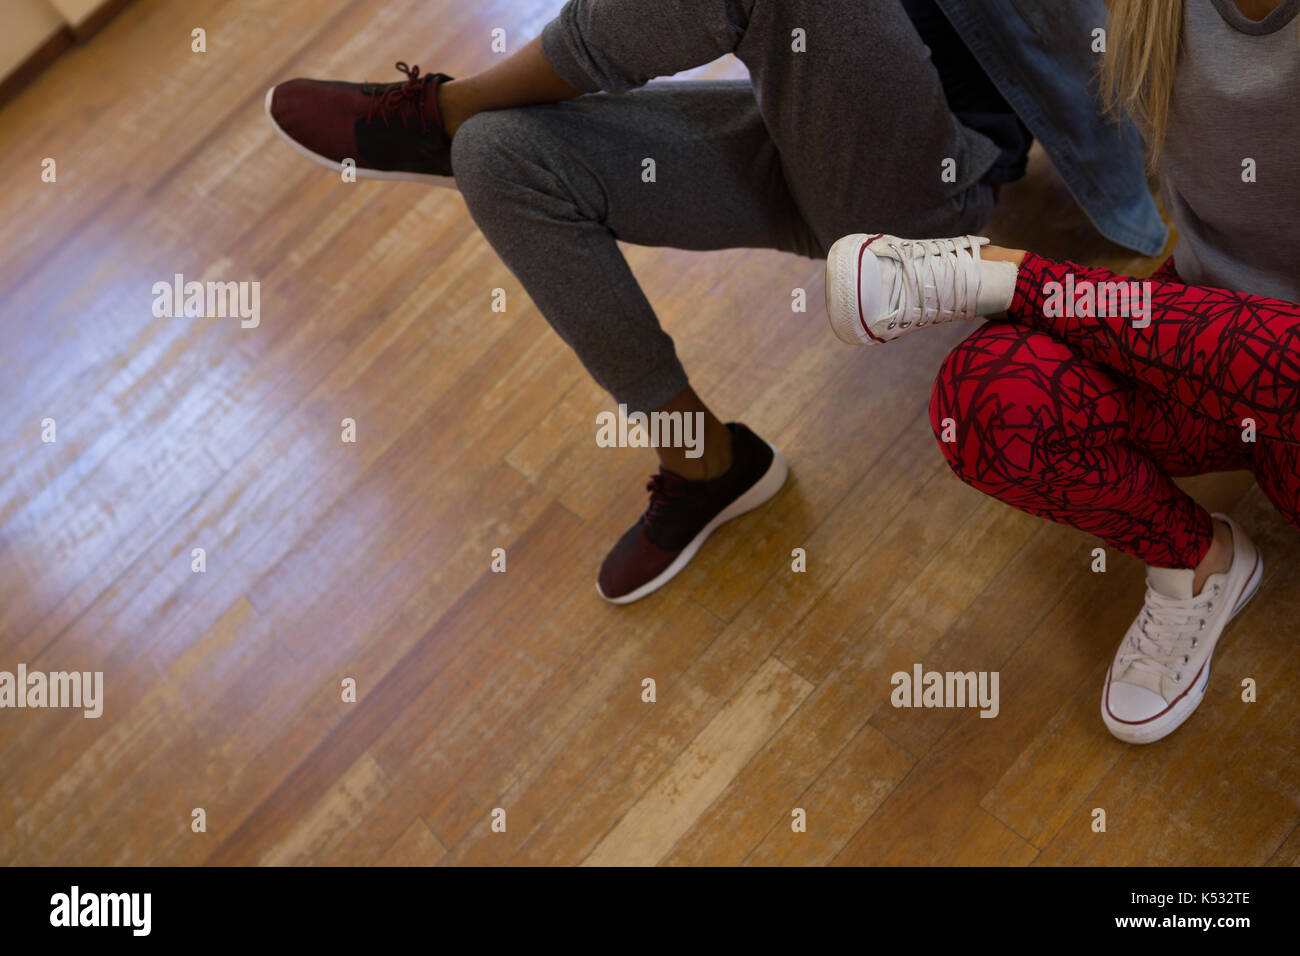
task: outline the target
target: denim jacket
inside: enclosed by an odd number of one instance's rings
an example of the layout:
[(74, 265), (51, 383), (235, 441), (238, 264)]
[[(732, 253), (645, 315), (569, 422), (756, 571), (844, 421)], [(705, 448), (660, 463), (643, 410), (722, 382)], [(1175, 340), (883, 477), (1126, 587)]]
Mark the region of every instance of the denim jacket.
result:
[(1113, 124), (1102, 118), (1096, 76), (1101, 54), (1093, 52), (1095, 29), (1107, 27), (1107, 12), (1101, 0), (936, 0), (939, 7), (1008, 103), (1042, 145), (1077, 202), (1105, 237), (1145, 255), (1158, 255), (1169, 237), (1147, 184), (1141, 136), (1132, 123)]

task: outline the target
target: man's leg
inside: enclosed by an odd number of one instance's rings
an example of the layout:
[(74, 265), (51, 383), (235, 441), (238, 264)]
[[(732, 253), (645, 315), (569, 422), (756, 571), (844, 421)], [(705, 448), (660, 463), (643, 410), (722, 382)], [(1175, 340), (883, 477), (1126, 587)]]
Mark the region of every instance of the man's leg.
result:
[[(736, 438), (743, 463), (731, 462), (729, 435), (690, 388), (669, 340), (631, 276), (614, 240), (693, 249), (764, 245), (818, 258), (841, 233), (869, 222), (908, 231), (977, 229), (992, 208), (992, 190), (977, 181), (998, 154), (992, 143), (955, 122), (924, 44), (897, 2), (831, 5), (804, 0), (684, 0), (635, 4), (573, 0), (527, 49), (490, 72), (444, 86), (441, 106), (455, 132), (451, 163), (481, 230), (600, 384), (635, 411), (701, 412), (705, 422), (705, 457), (693, 463), (678, 449), (659, 449), (664, 472), (651, 482), (651, 507), (607, 557), (598, 580), (602, 595), (618, 601), (634, 600), (674, 576), (718, 520), (751, 506), (772, 478), (734, 478), (737, 470), (754, 470), (772, 453), (749, 433)], [(753, 91), (731, 84), (635, 90), (649, 79), (709, 62), (731, 51), (750, 69)], [(571, 101), (516, 110), (499, 109), (533, 90), (551, 91)], [(642, 179), (646, 159), (655, 161), (654, 182)], [(734, 481), (737, 487), (721, 494), (703, 489)], [(573, 98), (571, 90), (614, 95)], [(712, 481), (680, 484), (675, 476)], [(766, 467), (785, 469), (779, 457)]]
[[(437, 157), (437, 171), (451, 169), (485, 235), (599, 382), (635, 410), (701, 411), (705, 418), (705, 457), (699, 464), (661, 449), (669, 473), (655, 488), (648, 516), (674, 511), (716, 516), (699, 533), (751, 503), (756, 488), (717, 491), (739, 467), (726, 461), (727, 445), (746, 444), (745, 468), (771, 461), (772, 450), (753, 436), (728, 435), (691, 390), (671, 346), (618, 252), (614, 239), (694, 249), (761, 245), (820, 257), (841, 233), (870, 221), (911, 233), (978, 228), (992, 208), (992, 190), (978, 180), (998, 155), (993, 143), (953, 119), (927, 51), (898, 2), (829, 5), (812, 0), (656, 0), (643, 4), (573, 0), (533, 43), (493, 69), (458, 82), (438, 75), (378, 89), (303, 81), (268, 98), (268, 109), (287, 137), (313, 158), (336, 166), (355, 144), (368, 149), (376, 176), (391, 166), (402, 179), (428, 161), (423, 153), (450, 141), (450, 153)], [(735, 88), (706, 102), (701, 88), (687, 88), (678, 103), (651, 91), (621, 97), (573, 97), (574, 92), (627, 91), (650, 79), (708, 62), (733, 51), (750, 69), (754, 90)], [(673, 559), (668, 574), (699, 545), (678, 528), (659, 549)], [(594, 111), (615, 108), (626, 112), (626, 123), (606, 122), (603, 135), (583, 137)], [(347, 118), (317, 135), (318, 101), (333, 104), (322, 112)], [(656, 161), (655, 182), (641, 179), (646, 157)], [(703, 495), (717, 499), (687, 508), (681, 500)], [(437, 130), (433, 140), (418, 138), (431, 123)], [(683, 473), (709, 482), (675, 483)], [(504, 107), (564, 100), (521, 110)], [(634, 115), (633, 104), (658, 107)]]
[[(672, 410), (690, 386), (672, 343), (618, 248), (618, 242), (702, 250), (736, 247), (765, 247), (814, 255), (816, 244), (785, 186), (780, 158), (757, 111), (752, 92), (744, 81), (656, 84), (629, 94), (586, 96), (569, 102), (479, 113), (462, 125), (452, 144), (458, 184), (477, 225), (558, 333), (574, 350), (597, 382), (631, 411)], [(715, 477), (726, 465), (696, 477), (688, 469), (699, 461), (686, 459), (673, 469), (689, 479)], [(654, 161), (654, 178), (646, 181), (644, 161)]]
[(992, 211), (993, 191), (978, 182), (999, 155), (992, 141), (960, 124), (949, 109), (938, 74), (913, 24), (898, 1), (832, 2), (825, 0), (682, 0), (630, 3), (614, 0), (572, 0), (543, 31), (540, 49), (551, 68), (573, 89), (616, 92), (732, 54), (748, 67), (762, 117), (778, 150), (791, 196), (816, 235), (822, 256), (840, 235), (866, 230), (907, 235), (948, 235), (979, 230)]
[[(960, 125), (949, 111), (937, 73), (909, 18), (896, 0), (865, 4), (829, 4), (815, 0), (681, 0), (630, 4), (601, 0), (574, 0), (524, 49), (485, 72), (441, 85), (438, 94), (444, 126), (455, 134), (468, 118), (505, 107), (571, 98), (580, 92), (626, 92), (657, 76), (675, 73), (734, 52), (749, 69), (769, 138), (745, 202), (801, 218), (798, 245), (783, 244), (768, 237), (740, 239), (745, 245), (771, 245), (820, 257), (841, 234), (864, 225), (908, 231), (977, 229), (991, 212), (993, 192), (977, 181), (998, 154), (992, 142)], [(706, 249), (732, 244), (698, 214), (694, 190), (678, 206), (683, 228), (675, 238), (661, 234), (652, 214), (636, 239), (626, 230), (634, 216), (627, 216), (618, 237), (646, 244)], [(671, 449), (661, 450), (660, 459), (669, 469), (693, 479), (716, 477), (730, 464), (725, 442), (706, 440), (706, 456), (694, 461)], [(680, 388), (659, 410), (704, 413), (708, 439), (722, 436), (722, 426), (677, 373)], [(483, 230), (499, 251), (518, 232)], [(472, 163), (462, 148), (457, 177), (473, 175)], [(772, 176), (770, 144), (775, 144), (782, 175)], [(622, 320), (610, 318), (609, 334), (617, 336)], [(735, 160), (744, 170), (748, 154), (737, 151)], [(750, 217), (742, 215), (738, 231), (745, 234)], [(652, 158), (659, 143), (648, 143), (645, 153)], [(588, 362), (597, 379), (617, 393)], [(644, 315), (649, 306), (637, 301), (637, 312)], [(583, 345), (565, 336), (581, 355)], [(564, 320), (553, 320), (563, 336)], [(679, 165), (670, 175), (690, 169)]]
[[(462, 123), (452, 145), (458, 184), (480, 229), (556, 331), (572, 347), (594, 379), (631, 412), (700, 412), (704, 415), (703, 458), (689, 458), (685, 447), (659, 447), (664, 471), (652, 480), (650, 509), (607, 556), (599, 577), (600, 592), (622, 604), (655, 590), (683, 568), (715, 524), (762, 504), (784, 481), (784, 460), (749, 430), (718, 422), (691, 390), (675, 349), (625, 261), (617, 241), (683, 248), (768, 247), (815, 255), (816, 245), (784, 185), (780, 160), (746, 82), (661, 83), (626, 94), (586, 96), (567, 102), (479, 113)], [(654, 161), (654, 177), (644, 176), (646, 159)]]

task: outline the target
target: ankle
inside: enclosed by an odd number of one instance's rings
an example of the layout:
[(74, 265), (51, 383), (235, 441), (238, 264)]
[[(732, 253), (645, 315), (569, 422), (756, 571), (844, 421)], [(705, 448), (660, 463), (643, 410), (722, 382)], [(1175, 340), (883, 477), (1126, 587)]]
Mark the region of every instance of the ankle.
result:
[(732, 434), (724, 425), (720, 425), (721, 431), (711, 430), (704, 437), (698, 457), (686, 457), (684, 449), (672, 448), (659, 449), (660, 464), (666, 469), (690, 481), (709, 481), (722, 476), (730, 470), (733, 461)]
[(1019, 268), (1027, 254), (1025, 250), (1010, 249), (989, 244), (981, 248), (981, 258), (992, 261), (1010, 262)]
[(1223, 522), (1214, 518), (1213, 541), (1203, 560), (1196, 566), (1193, 584), (1193, 594), (1199, 595), (1211, 575), (1225, 573), (1231, 568), (1234, 550), (1231, 528)]
[(454, 138), (456, 132), (462, 124), (476, 112), (471, 105), (465, 80), (451, 80), (439, 84), (436, 88), (433, 107), (438, 116), (431, 118), (437, 121), (449, 138)]

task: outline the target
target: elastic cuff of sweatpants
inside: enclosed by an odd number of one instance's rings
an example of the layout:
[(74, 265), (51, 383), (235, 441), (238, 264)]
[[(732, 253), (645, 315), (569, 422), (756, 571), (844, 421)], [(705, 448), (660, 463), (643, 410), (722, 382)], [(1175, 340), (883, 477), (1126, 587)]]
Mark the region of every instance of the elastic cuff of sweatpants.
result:
[(627, 406), (627, 411), (648, 413), (661, 409), (678, 396), (689, 386), (689, 379), (682, 365), (674, 359), (672, 365), (655, 370), (632, 385), (609, 390), (616, 402)]
[(575, 24), (575, 3), (569, 2), (555, 18), (546, 24), (541, 33), (541, 47), (543, 55), (554, 72), (572, 87), (586, 93), (593, 93), (601, 90), (601, 85), (585, 64), (590, 61), (581, 54), (584, 46)]

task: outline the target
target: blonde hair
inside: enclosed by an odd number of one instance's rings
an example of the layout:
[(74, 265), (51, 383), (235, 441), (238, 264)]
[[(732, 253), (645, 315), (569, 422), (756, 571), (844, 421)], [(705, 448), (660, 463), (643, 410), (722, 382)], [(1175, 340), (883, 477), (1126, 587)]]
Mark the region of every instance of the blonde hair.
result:
[(1107, 37), (1107, 51), (1102, 61), (1100, 76), (1101, 93), (1108, 111), (1114, 118), (1129, 118), (1135, 121), (1145, 137), (1150, 165), (1154, 169), (1163, 147), (1167, 133), (1176, 71), (1181, 47), (1185, 0), (1106, 0), (1110, 15)]
[(1106, 53), (1101, 65), (1101, 89), (1104, 101), (1111, 115), (1132, 118), (1144, 132), (1150, 165), (1155, 166), (1163, 146), (1168, 126), (1175, 75), (1181, 44), (1184, 0), (1107, 0), (1110, 11)]

